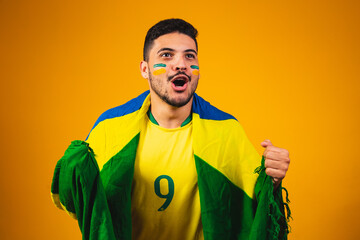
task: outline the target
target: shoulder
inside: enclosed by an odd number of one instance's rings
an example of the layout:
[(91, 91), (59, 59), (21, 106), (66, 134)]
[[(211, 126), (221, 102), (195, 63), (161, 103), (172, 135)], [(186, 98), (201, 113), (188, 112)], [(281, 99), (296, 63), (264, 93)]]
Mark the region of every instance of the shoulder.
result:
[(195, 93), (194, 95), (193, 106), (193, 113), (195, 113), (199, 115), (200, 119), (215, 120), (221, 121), (224, 120), (229, 120), (231, 119), (237, 121), (235, 117), (230, 114), (223, 111), (215, 107), (201, 97), (199, 96)]
[(93, 127), (94, 128), (101, 122), (106, 120), (124, 116), (132, 113), (140, 109), (145, 99), (148, 95), (150, 91), (145, 91), (144, 93), (119, 106), (109, 109), (100, 115)]
[(214, 140), (222, 136), (227, 139), (233, 138), (238, 139), (242, 139), (245, 133), (241, 125), (237, 119), (232, 115), (223, 111), (212, 105), (208, 102), (196, 94), (193, 101), (193, 109), (194, 119), (196, 119), (196, 128), (201, 129), (201, 133), (207, 133), (202, 137), (207, 138), (213, 133)]
[[(93, 130), (98, 129), (102, 124), (103, 123), (111, 121), (112, 122), (116, 121), (118, 123), (123, 120), (121, 119), (126, 119), (130, 120), (130, 118), (131, 114), (139, 110), (142, 106), (146, 98), (149, 94), (149, 91), (145, 91), (145, 92), (127, 102), (126, 103), (116, 107), (109, 109), (103, 113), (102, 113), (93, 126), (90, 131), (86, 139), (88, 139)], [(129, 118), (125, 117), (129, 115)]]

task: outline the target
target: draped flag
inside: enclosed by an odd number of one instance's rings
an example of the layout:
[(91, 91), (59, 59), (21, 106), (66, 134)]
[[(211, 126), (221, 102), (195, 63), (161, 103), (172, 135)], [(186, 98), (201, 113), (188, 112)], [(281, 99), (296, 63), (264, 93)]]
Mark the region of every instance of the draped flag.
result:
[[(200, 198), (201, 218), (205, 240), (248, 239), (287, 239), (288, 229), (287, 221), (290, 213), (287, 203), (283, 202), (281, 185), (274, 192), (272, 180), (265, 172), (264, 161), (259, 156), (247, 138), (241, 126), (234, 117), (217, 109), (195, 94), (192, 109), (193, 133), (193, 146)], [(145, 117), (150, 105), (149, 90), (123, 105), (109, 110), (102, 114), (98, 119), (85, 142), (81, 141), (74, 141), (65, 153), (64, 157), (59, 160), (55, 169), (51, 191), (54, 203), (60, 208), (66, 210), (69, 214), (77, 219), (84, 239), (131, 239), (132, 232), (131, 211), (131, 189), (134, 171), (135, 156), (142, 128), (145, 123)], [(289, 215), (285, 217), (284, 205)]]

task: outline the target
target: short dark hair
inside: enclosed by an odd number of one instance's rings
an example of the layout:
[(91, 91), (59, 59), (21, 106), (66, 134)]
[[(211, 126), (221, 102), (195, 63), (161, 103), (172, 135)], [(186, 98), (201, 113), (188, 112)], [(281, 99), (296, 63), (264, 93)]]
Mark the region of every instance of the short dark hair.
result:
[(143, 57), (144, 61), (148, 61), (149, 56), (149, 52), (153, 44), (154, 40), (161, 36), (169, 33), (178, 32), (187, 35), (192, 38), (195, 42), (197, 51), (198, 47), (196, 38), (198, 34), (198, 31), (189, 23), (181, 19), (171, 18), (173, 19), (168, 19), (160, 21), (149, 29), (145, 38), (145, 41), (143, 51)]

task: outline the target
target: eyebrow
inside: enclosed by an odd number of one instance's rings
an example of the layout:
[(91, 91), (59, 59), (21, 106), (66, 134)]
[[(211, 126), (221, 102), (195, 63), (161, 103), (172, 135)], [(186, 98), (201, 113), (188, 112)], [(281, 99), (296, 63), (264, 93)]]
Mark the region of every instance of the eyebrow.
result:
[(187, 50), (184, 51), (187, 52), (192, 52), (196, 54), (197, 56), (197, 52), (195, 50), (191, 49), (187, 49)]
[(156, 53), (159, 53), (163, 51), (176, 51), (174, 49), (168, 48), (162, 48)]
[[(163, 51), (170, 51), (174, 52), (175, 50), (171, 48), (162, 48), (156, 53), (159, 53)], [(183, 52), (192, 52), (196, 54), (197, 56), (197, 52), (195, 50), (191, 49), (187, 49)]]

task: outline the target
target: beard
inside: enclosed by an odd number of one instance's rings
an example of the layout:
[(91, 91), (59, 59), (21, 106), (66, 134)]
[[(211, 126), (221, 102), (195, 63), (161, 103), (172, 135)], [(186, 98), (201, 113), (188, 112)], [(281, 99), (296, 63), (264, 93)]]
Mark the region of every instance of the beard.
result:
[[(159, 97), (161, 99), (165, 102), (171, 106), (179, 108), (180, 107), (184, 106), (190, 101), (194, 94), (197, 87), (197, 82), (194, 86), (190, 86), (191, 81), (191, 77), (189, 75), (188, 87), (192, 87), (190, 93), (186, 98), (182, 99), (171, 98), (171, 97), (164, 84), (162, 84), (162, 80), (157, 78), (153, 76), (151, 72), (150, 71), (149, 77), (150, 85), (152, 89)], [(177, 74), (168, 77), (167, 82), (170, 82), (172, 78), (180, 74), (182, 74), (186, 75), (186, 74), (182, 72), (178, 72)]]

